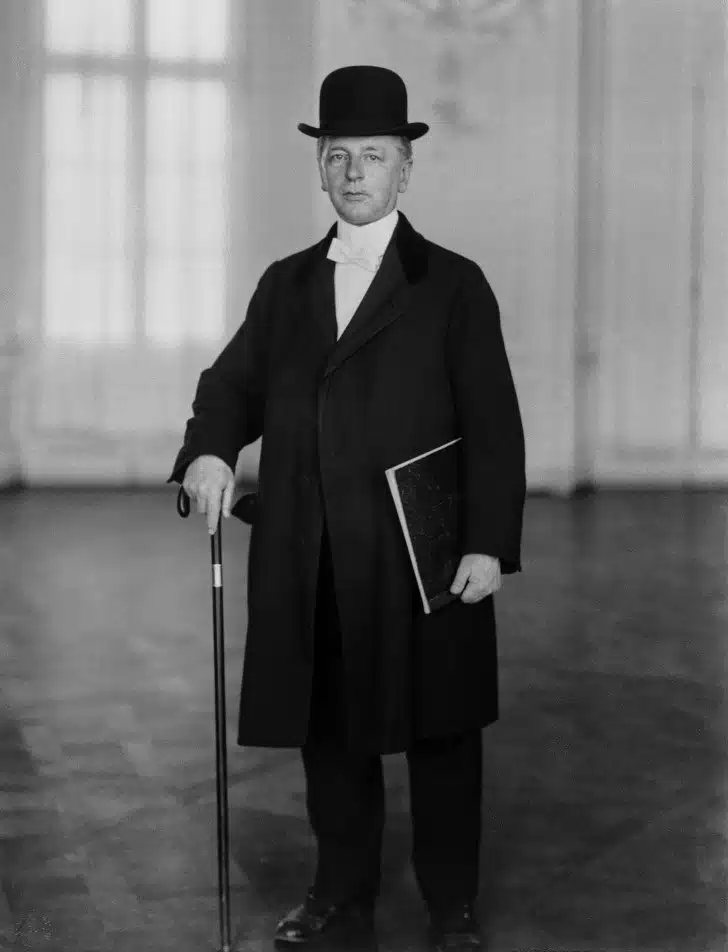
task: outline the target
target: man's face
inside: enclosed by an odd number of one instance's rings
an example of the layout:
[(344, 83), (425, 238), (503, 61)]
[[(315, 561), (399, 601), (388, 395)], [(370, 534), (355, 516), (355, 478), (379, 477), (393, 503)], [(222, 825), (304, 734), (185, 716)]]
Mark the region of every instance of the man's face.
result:
[(402, 156), (399, 139), (391, 136), (370, 137), (334, 137), (325, 149), (320, 164), (322, 187), (328, 192), (331, 202), (341, 218), (350, 224), (361, 225), (376, 221), (395, 209), (398, 193), (406, 190), (412, 164)]

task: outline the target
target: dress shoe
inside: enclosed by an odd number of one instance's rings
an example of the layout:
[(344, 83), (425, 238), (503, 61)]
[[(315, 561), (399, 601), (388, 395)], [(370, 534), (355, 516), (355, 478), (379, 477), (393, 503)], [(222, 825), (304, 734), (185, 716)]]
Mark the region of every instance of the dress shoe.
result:
[(374, 932), (373, 916), (374, 910), (374, 901), (351, 901), (344, 903), (329, 902), (319, 898), (310, 889), (303, 903), (292, 910), (279, 922), (274, 937), (276, 945), (287, 947), (293, 945), (317, 945), (334, 936), (342, 940), (348, 939), (359, 940), (371, 937)]
[(464, 903), (443, 911), (431, 911), (430, 938), (434, 952), (473, 952), (473, 950), (483, 950), (484, 946), (473, 907), (471, 903)]

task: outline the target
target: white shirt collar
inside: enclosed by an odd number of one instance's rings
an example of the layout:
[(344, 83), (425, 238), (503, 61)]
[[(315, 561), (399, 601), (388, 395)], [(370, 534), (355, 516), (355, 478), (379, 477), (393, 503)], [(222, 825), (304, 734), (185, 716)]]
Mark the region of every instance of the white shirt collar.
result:
[(364, 250), (380, 257), (384, 254), (397, 224), (399, 212), (394, 208), (390, 213), (378, 220), (361, 226), (353, 225), (339, 218), (337, 235), (339, 239), (352, 250)]

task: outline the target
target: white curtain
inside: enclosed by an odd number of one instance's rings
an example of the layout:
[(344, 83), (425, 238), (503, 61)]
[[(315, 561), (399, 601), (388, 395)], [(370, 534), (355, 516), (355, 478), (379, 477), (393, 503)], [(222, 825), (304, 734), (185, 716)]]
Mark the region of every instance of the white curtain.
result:
[(139, 441), (157, 442), (163, 454), (178, 439), (189, 410), (197, 374), (219, 351), (227, 329), (230, 156), (230, 0), (45, 0), (42, 29), (40, 211), (41, 284), (40, 319), (29, 359), (24, 423), (31, 480), (84, 477), (83, 445), (96, 458), (90, 470), (97, 473), (102, 446), (114, 445), (109, 464), (141, 479), (163, 475), (158, 462), (139, 462)]

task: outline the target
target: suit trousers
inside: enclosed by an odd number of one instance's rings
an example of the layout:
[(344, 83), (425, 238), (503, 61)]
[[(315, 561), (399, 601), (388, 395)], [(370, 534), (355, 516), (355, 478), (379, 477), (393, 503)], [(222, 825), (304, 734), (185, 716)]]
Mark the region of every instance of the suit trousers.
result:
[[(333, 583), (330, 545), (325, 531), (318, 579), (312, 699), (308, 734), (302, 752), (306, 780), (308, 817), (317, 842), (318, 852), (314, 889), (319, 896), (331, 902), (376, 898), (380, 886), (382, 841), (385, 818), (385, 796), (381, 756), (350, 750), (347, 744), (346, 715), (346, 694), (341, 635)], [(461, 902), (475, 902), (478, 889), (482, 785), (482, 738), (480, 728), (459, 735), (415, 740), (406, 752), (409, 773), (414, 871), (422, 896), (431, 908), (444, 909)]]

